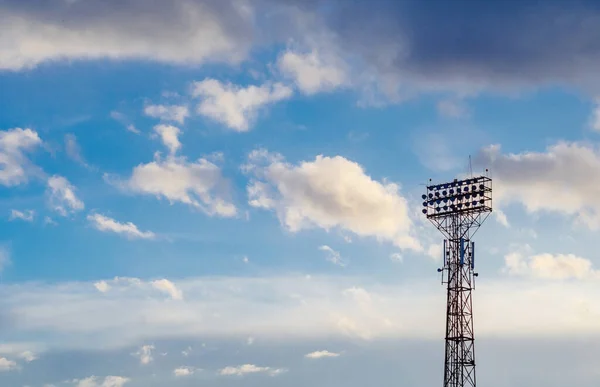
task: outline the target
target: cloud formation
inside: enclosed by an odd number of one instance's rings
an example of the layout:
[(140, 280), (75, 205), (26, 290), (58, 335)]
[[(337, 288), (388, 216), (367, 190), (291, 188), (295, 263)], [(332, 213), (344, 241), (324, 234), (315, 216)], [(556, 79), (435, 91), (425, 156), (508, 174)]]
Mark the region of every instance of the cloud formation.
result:
[(75, 193), (76, 188), (64, 177), (57, 175), (49, 177), (47, 183), (48, 189), (47, 191), (49, 204), (52, 210), (56, 211), (60, 215), (65, 217), (69, 215), (84, 209), (84, 203), (79, 199)]
[(174, 156), (181, 147), (181, 143), (178, 138), (181, 133), (180, 129), (172, 125), (168, 125), (160, 124), (153, 127), (153, 131), (160, 137), (163, 143), (169, 150), (170, 155)]
[(140, 231), (136, 225), (131, 222), (121, 223), (109, 217), (97, 213), (86, 216), (88, 220), (98, 231), (111, 232), (122, 235), (130, 239), (155, 239), (157, 235), (150, 231)]
[(187, 106), (183, 105), (149, 105), (144, 107), (144, 114), (150, 117), (157, 118), (164, 121), (171, 121), (176, 122), (180, 124), (184, 124), (186, 118), (189, 117), (189, 110)]
[(13, 209), (12, 208), (9, 218), (10, 221), (18, 219), (28, 222), (32, 222), (34, 220), (35, 212), (34, 210), (29, 210), (21, 211)]
[(140, 164), (134, 168), (130, 177), (123, 181), (108, 175), (104, 176), (108, 182), (117, 186), (125, 191), (137, 194), (150, 195), (168, 200), (171, 204), (177, 202), (191, 206), (200, 210), (210, 216), (234, 217), (237, 213), (237, 208), (229, 199), (229, 191), (228, 182), (223, 176), (219, 167), (205, 158), (201, 158), (194, 162), (189, 162), (183, 157), (170, 157), (163, 159), (156, 155), (155, 160), (146, 164)]
[(251, 364), (245, 364), (240, 366), (229, 366), (219, 370), (219, 374), (223, 376), (243, 376), (247, 374), (263, 373), (267, 373), (272, 376), (275, 376), (286, 371), (283, 369), (274, 369), (270, 367), (261, 367)]
[(152, 351), (156, 348), (152, 345), (144, 345), (138, 350), (139, 351), (133, 354), (133, 355), (139, 358), (140, 362), (140, 364), (145, 365), (149, 364), (150, 363), (154, 360), (152, 355)]
[(582, 280), (589, 280), (600, 279), (600, 271), (594, 269), (591, 261), (573, 254), (551, 254), (547, 253), (539, 254), (531, 254), (530, 249), (525, 249), (525, 251), (514, 251), (505, 256), (505, 268), (506, 272), (512, 275), (523, 276), (534, 278), (550, 280), (567, 280), (571, 279)]
[(14, 186), (28, 182), (30, 176), (34, 174), (38, 171), (28, 158), (26, 154), (43, 144), (37, 133), (30, 129), (14, 128), (0, 132), (0, 184), (9, 187)]
[(316, 50), (305, 53), (288, 50), (281, 54), (277, 61), (277, 65), (280, 71), (286, 78), (290, 79), (294, 82), (301, 92), (310, 95), (320, 92), (331, 91), (349, 83), (346, 72), (345, 65), (331, 55), (326, 60), (324, 55)]
[(254, 33), (252, 8), (245, 6), (244, 2), (198, 1), (179, 0), (150, 3), (138, 0), (124, 0), (101, 6), (92, 2), (53, 0), (43, 3), (26, 3), (16, 0), (7, 0), (0, 3), (0, 22), (5, 28), (3, 39), (6, 43), (0, 55), (0, 70), (17, 70), (28, 69), (49, 61), (108, 59), (117, 60), (151, 60), (165, 63), (185, 65), (197, 65), (209, 62), (236, 63), (245, 58), (253, 40)]
[(600, 179), (600, 151), (596, 146), (582, 143), (560, 142), (550, 146), (543, 152), (524, 152), (517, 154), (506, 154), (501, 152), (501, 146), (495, 145), (484, 148), (474, 160), (476, 165), (489, 167), (494, 176), (494, 201), (501, 206), (516, 202), (522, 204), (528, 212), (553, 212), (573, 216), (578, 223), (582, 223), (593, 229), (600, 227), (600, 205), (596, 198), (600, 193), (600, 189), (595, 182)]
[(292, 94), (292, 89), (280, 83), (266, 83), (260, 86), (251, 85), (246, 87), (235, 85), (231, 83), (223, 83), (213, 78), (194, 83), (192, 89), (192, 95), (201, 100), (196, 109), (198, 113), (239, 132), (244, 132), (248, 131), (260, 112), (266, 107), (276, 102), (290, 98)]
[(73, 381), (77, 387), (122, 387), (131, 380), (125, 377), (117, 376), (108, 376), (103, 379), (95, 376), (90, 376), (90, 377), (83, 379)]
[(339, 357), (340, 355), (341, 354), (337, 353), (330, 352), (326, 350), (321, 350), (323, 351), (316, 351), (305, 355), (306, 358), (313, 359), (329, 358), (334, 357)]
[(179, 367), (173, 370), (173, 374), (177, 377), (182, 377), (189, 376), (193, 375), (195, 371), (193, 368), (189, 367)]
[(397, 184), (385, 181), (379, 182), (371, 178), (359, 164), (340, 156), (330, 157), (318, 155), (313, 161), (304, 161), (296, 165), (288, 164), (281, 155), (261, 150), (255, 150), (249, 155), (248, 162), (243, 168), (251, 177), (251, 181), (247, 189), (249, 204), (254, 207), (275, 211), (282, 225), (291, 232), (297, 232), (303, 229), (317, 227), (327, 230), (337, 228), (365, 237), (371, 237), (390, 242), (401, 248), (421, 250), (419, 243), (412, 235), (412, 222), (410, 218), (407, 201), (400, 193), (400, 188)]

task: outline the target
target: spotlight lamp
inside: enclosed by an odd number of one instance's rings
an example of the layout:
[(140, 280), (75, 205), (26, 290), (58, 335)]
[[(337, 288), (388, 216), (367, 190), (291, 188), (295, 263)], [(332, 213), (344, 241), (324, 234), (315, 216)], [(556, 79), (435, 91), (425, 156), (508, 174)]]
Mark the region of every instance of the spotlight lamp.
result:
[(422, 212), (429, 218), (441, 218), (449, 215), (453, 213), (470, 213), (475, 214), (492, 211), (492, 179), (486, 176), (481, 176), (462, 180), (456, 179), (450, 183), (432, 185), (428, 185), (426, 194), (422, 194), (423, 204)]

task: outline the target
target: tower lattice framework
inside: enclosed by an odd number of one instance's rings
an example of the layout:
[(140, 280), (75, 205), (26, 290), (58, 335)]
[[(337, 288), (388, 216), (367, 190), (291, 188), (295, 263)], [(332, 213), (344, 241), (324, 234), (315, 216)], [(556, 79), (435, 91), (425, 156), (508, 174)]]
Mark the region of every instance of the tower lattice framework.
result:
[(453, 181), (449, 183), (429, 185), (423, 199), (423, 212), (427, 217), (445, 237), (443, 247), (443, 266), (437, 271), (442, 273), (442, 284), (447, 285), (446, 331), (445, 340), (444, 387), (476, 387), (474, 331), (473, 322), (472, 292), (477, 275), (474, 271), (475, 265), (475, 246), (472, 237), (492, 211), (491, 202), (491, 179), (485, 175), (473, 178)]

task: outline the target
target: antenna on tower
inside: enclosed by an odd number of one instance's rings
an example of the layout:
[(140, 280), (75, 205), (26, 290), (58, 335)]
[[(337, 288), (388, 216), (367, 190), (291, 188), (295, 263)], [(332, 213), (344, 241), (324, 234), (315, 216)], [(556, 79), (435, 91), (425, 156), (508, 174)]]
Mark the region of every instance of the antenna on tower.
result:
[(472, 164), (471, 158), (471, 155), (469, 155), (469, 170), (470, 176), (472, 179), (473, 175)]

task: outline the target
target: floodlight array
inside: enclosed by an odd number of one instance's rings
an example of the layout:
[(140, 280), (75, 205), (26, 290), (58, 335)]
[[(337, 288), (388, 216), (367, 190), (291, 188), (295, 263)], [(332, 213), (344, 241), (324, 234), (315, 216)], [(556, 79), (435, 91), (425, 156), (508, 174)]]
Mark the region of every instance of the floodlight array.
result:
[(491, 211), (491, 179), (485, 176), (478, 177), (461, 180), (454, 180), (453, 182), (427, 186), (427, 193), (422, 195), (423, 203), (423, 207), (422, 211), (428, 218), (444, 216), (455, 213), (472, 213), (487, 212)]

